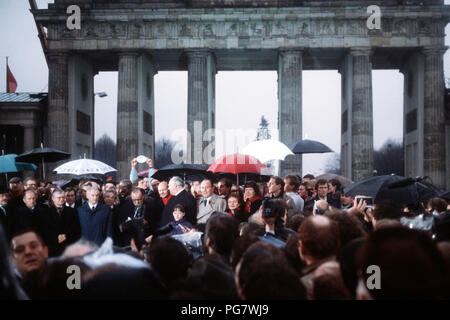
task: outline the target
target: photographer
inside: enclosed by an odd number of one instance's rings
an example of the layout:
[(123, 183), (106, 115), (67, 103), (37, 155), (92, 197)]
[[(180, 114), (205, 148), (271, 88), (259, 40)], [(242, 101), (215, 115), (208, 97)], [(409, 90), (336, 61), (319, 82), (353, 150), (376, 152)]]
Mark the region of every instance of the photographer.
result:
[[(150, 234), (152, 227), (150, 221), (150, 209), (148, 203), (145, 202), (145, 191), (140, 188), (133, 188), (131, 194), (131, 198), (133, 205), (129, 207), (127, 214), (127, 218), (124, 222), (119, 225), (119, 229), (122, 234), (128, 235), (127, 239), (133, 240), (136, 247), (140, 250), (145, 243), (145, 238)], [(127, 243), (131, 243), (128, 240)]]
[(265, 236), (272, 236), (284, 242), (286, 242), (289, 235), (295, 233), (295, 232), (291, 230), (284, 227), (283, 222), (283, 218), (285, 215), (287, 210), (287, 206), (284, 200), (280, 199), (274, 199), (264, 198), (262, 205), (262, 218), (265, 224), (265, 229), (266, 231)]

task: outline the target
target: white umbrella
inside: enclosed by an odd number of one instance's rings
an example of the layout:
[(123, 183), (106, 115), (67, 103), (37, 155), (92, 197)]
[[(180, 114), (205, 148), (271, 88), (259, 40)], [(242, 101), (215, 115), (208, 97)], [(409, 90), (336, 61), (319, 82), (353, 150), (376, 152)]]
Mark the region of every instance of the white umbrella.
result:
[(249, 144), (242, 149), (240, 153), (243, 154), (247, 154), (255, 157), (264, 163), (271, 160), (284, 160), (286, 156), (294, 154), (286, 145), (279, 141), (270, 139), (271, 140), (262, 140), (253, 142)]
[(102, 162), (96, 160), (90, 159), (78, 159), (80, 160), (75, 160), (67, 162), (61, 165), (54, 170), (58, 174), (70, 174), (74, 175), (95, 174), (105, 174), (109, 172), (117, 171), (117, 170), (106, 164)]

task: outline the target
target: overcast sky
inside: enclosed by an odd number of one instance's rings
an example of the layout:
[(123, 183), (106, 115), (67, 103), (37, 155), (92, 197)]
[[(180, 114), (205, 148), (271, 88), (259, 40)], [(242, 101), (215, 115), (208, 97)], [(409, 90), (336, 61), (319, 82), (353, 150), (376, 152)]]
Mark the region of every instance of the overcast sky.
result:
[[(236, 129), (245, 130), (249, 128), (256, 130), (263, 114), (269, 122), (272, 138), (278, 138), (277, 125), (277, 75), (276, 71), (246, 72), (231, 71), (216, 73), (216, 128), (221, 131)], [(18, 83), (17, 92), (48, 92), (48, 70), (27, 0), (0, 0), (0, 92), (6, 92), (5, 75), (5, 57), (9, 55), (9, 65)], [(328, 71), (303, 71), (303, 137), (323, 142), (336, 152), (340, 152), (341, 98), (341, 88), (340, 74), (335, 70)], [(397, 70), (373, 70), (374, 147), (379, 149), (386, 140), (391, 138), (401, 142), (403, 138), (403, 75)], [(185, 130), (187, 126), (187, 72), (159, 72), (155, 77), (155, 101), (156, 139), (163, 137), (171, 138), (174, 131), (181, 128)], [(95, 78), (95, 92), (105, 91), (109, 95), (104, 98), (95, 97), (96, 109), (95, 134), (96, 139), (105, 133), (116, 140), (117, 80), (117, 72), (100, 72)], [(333, 154), (303, 155), (303, 173), (321, 174), (327, 161)], [(446, 77), (450, 77), (450, 52), (446, 52), (444, 59)], [(37, 0), (38, 8), (44, 8), (53, 1)], [(219, 155), (224, 150), (220, 140), (217, 145)], [(446, 36), (446, 46), (450, 43), (450, 36)], [(446, 30), (447, 35), (450, 33), (449, 25)], [(450, 0), (445, 1), (450, 5)]]

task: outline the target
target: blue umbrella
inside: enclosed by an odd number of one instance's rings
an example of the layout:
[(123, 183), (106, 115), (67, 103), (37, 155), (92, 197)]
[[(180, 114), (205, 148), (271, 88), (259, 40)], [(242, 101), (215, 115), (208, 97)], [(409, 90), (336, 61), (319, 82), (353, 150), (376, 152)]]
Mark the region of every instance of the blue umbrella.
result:
[(37, 169), (37, 166), (33, 164), (24, 162), (16, 162), (15, 158), (18, 156), (15, 154), (10, 154), (6, 155), (0, 156), (0, 173), (19, 172), (28, 170), (33, 171)]

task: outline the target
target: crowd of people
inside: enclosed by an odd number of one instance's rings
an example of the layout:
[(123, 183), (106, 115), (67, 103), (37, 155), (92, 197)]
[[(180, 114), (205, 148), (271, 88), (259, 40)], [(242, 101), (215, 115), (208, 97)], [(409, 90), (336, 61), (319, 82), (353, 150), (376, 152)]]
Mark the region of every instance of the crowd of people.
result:
[[(165, 181), (152, 180), (153, 167), (146, 176), (137, 176), (136, 159), (132, 159), (130, 178), (118, 182), (83, 179), (76, 185), (65, 188), (33, 178), (11, 178), (7, 189), (0, 189), (0, 254), (0, 299), (194, 299), (256, 300), (401, 299), (450, 299), (450, 199), (433, 198), (424, 203), (417, 203), (400, 206), (390, 201), (378, 201), (374, 207), (345, 194), (339, 181), (317, 179), (309, 174), (302, 177), (291, 175), (284, 177), (272, 176), (267, 183), (247, 182), (243, 185), (235, 185), (229, 179), (194, 181), (185, 181), (176, 175)], [(74, 289), (68, 285), (68, 268), (74, 266), (79, 270), (79, 286)], [(380, 286), (370, 286), (373, 265), (378, 268)]]

